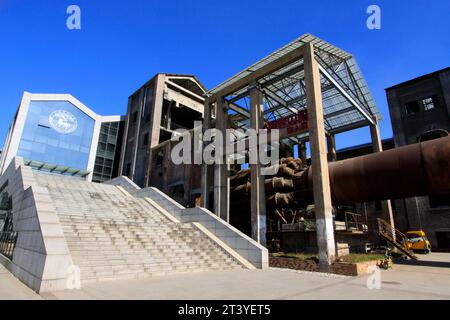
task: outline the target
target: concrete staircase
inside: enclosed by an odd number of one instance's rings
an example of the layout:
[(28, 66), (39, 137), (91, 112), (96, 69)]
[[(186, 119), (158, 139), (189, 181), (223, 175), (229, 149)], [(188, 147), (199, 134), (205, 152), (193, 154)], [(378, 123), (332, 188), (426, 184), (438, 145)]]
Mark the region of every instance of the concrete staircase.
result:
[(128, 279), (179, 273), (219, 270), (240, 269), (245, 266), (241, 263), (191, 223), (177, 223), (169, 219), (145, 199), (132, 196), (119, 187), (111, 185), (89, 183), (81, 180), (60, 176), (44, 174), (35, 174), (35, 178), (39, 185), (48, 189), (60, 221), (74, 264), (80, 268), (82, 283), (122, 279)]

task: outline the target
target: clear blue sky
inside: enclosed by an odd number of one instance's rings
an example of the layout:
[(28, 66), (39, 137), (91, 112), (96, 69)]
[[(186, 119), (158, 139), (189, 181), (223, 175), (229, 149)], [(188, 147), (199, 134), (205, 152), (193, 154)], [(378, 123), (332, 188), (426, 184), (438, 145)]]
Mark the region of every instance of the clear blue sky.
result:
[[(157, 72), (196, 74), (206, 87), (211, 88), (237, 72), (303, 34), (309, 32), (355, 55), (384, 118), (381, 125), (382, 137), (389, 138), (392, 134), (384, 89), (397, 83), (446, 67), (450, 66), (450, 0), (341, 0), (306, 1), (302, 0), (228, 0), (224, 1), (202, 0), (129, 0), (125, 1), (101, 0), (0, 0), (0, 144), (2, 145), (9, 125), (19, 103), (23, 91), (38, 93), (70, 93), (101, 115), (125, 113), (128, 96)], [(369, 129), (360, 129), (338, 136), (337, 143), (339, 148), (369, 141)], [(382, 31), (371, 31), (366, 28), (366, 8), (371, 4), (378, 4), (382, 10)], [(66, 27), (66, 8), (72, 4), (80, 5), (82, 12), (82, 31), (69, 31)]]

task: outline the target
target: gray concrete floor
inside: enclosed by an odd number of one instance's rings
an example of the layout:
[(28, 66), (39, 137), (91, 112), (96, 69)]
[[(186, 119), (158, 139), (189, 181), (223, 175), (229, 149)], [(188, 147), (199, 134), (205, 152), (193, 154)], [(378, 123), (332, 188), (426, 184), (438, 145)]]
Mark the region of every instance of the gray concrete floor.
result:
[(4, 266), (0, 264), (0, 300), (30, 300), (43, 299), (33, 291), (26, 286), (13, 276), (8, 270), (4, 268)]
[(44, 298), (69, 299), (174, 299), (179, 300), (190, 299), (194, 300), (209, 299), (219, 300), (226, 299), (287, 299), (432, 299), (450, 299), (450, 254), (435, 253), (430, 256), (422, 256), (419, 262), (412, 264), (395, 265), (393, 269), (381, 272), (381, 290), (368, 290), (366, 283), (368, 277), (344, 277), (276, 269), (248, 271), (248, 270), (180, 275), (129, 281), (117, 281), (86, 285), (79, 291), (72, 291), (56, 292)]
[[(421, 256), (421, 260), (417, 262), (406, 262), (402, 264), (396, 264), (392, 270), (381, 272), (381, 290), (369, 290), (366, 285), (367, 277), (354, 278), (274, 269), (249, 271), (251, 270), (203, 273), (150, 278), (141, 280), (127, 280), (84, 285), (82, 290), (57, 292), (41, 295), (46, 299), (160, 299), (191, 300), (212, 299), (216, 300), (231, 299), (254, 299), (258, 300), (267, 299), (371, 299), (450, 299), (450, 254), (435, 253), (430, 256)], [(40, 297), (29, 290), (9, 274), (0, 272), (0, 299), (27, 299)]]

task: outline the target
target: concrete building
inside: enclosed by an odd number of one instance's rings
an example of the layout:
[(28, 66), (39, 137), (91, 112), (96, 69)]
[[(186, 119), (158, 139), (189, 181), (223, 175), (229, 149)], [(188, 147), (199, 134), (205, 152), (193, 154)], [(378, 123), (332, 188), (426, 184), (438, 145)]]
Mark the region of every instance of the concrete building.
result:
[[(275, 121), (276, 126), (281, 123), (280, 140), (290, 140), (299, 145), (310, 142), (312, 164), (315, 168), (313, 172), (315, 215), (317, 226), (317, 239), (321, 269), (327, 271), (335, 258), (336, 250), (334, 238), (331, 195), (330, 191), (328, 165), (328, 154), (335, 154), (334, 136), (339, 133), (366, 126), (370, 127), (375, 152), (383, 151), (377, 123), (381, 118), (367, 85), (352, 55), (310, 34), (305, 34), (273, 53), (231, 77), (208, 92), (204, 110), (204, 128), (214, 128), (224, 132), (230, 122), (234, 128), (249, 128), (261, 132), (270, 122)], [(228, 154), (225, 154), (221, 162), (214, 165), (203, 164), (202, 181), (202, 205), (207, 206), (210, 200), (211, 187), (214, 191), (214, 213), (224, 220), (230, 221), (230, 182)], [(252, 238), (264, 245), (266, 244), (266, 232), (267, 214), (264, 176), (260, 173), (263, 167), (258, 154), (255, 163), (250, 165), (251, 175), (250, 221)], [(235, 145), (234, 151), (243, 156), (250, 153), (248, 137), (245, 137)], [(214, 185), (209, 185), (211, 173), (214, 172)], [(275, 144), (268, 140), (270, 148)]]
[[(386, 89), (394, 137), (395, 145), (397, 147), (438, 138), (449, 135), (450, 129), (450, 67), (405, 82)], [(397, 201), (397, 206), (399, 213), (396, 217), (396, 221), (399, 227), (404, 230), (411, 230), (422, 229), (428, 233), (432, 245), (435, 249), (450, 250), (450, 194), (413, 198)]]
[(25, 92), (8, 132), (1, 157), (0, 164), (0, 173), (3, 174), (14, 157), (19, 156), (23, 158), (26, 165), (30, 166), (37, 170), (55, 174), (69, 175), (84, 178), (90, 181), (101, 182), (109, 180), (117, 176), (118, 172), (119, 157), (124, 120), (123, 116), (102, 116), (98, 115), (74, 97), (68, 94), (34, 94)]
[(192, 75), (165, 74), (159, 73), (135, 92), (129, 98), (121, 161), (120, 174), (128, 177), (138, 185), (142, 187), (153, 186), (158, 186), (170, 195), (180, 193), (186, 179), (185, 171), (181, 168), (176, 169), (178, 173), (169, 176), (153, 172), (152, 170), (162, 166), (161, 160), (166, 159), (166, 165), (169, 158), (165, 157), (162, 144), (170, 140), (174, 131), (182, 129), (187, 130), (194, 128), (194, 121), (202, 121), (204, 97), (206, 90), (202, 84)]

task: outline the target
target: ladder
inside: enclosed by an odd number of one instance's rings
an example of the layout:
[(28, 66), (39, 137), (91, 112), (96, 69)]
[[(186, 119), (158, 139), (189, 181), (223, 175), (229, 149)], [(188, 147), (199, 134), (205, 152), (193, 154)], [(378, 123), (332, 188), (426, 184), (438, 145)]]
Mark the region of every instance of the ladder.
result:
[(378, 232), (381, 237), (391, 244), (401, 252), (410, 258), (414, 260), (419, 260), (418, 259), (411, 250), (409, 250), (407, 246), (408, 242), (407, 236), (398, 230), (393, 227), (385, 221), (381, 219), (377, 219), (378, 223)]

